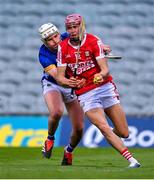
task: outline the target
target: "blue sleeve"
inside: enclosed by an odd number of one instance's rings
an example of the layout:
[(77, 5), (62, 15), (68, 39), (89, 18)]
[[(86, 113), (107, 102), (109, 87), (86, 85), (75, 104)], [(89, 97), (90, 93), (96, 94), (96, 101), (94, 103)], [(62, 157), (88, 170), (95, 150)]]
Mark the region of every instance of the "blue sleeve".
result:
[(45, 47), (43, 46), (45, 45), (42, 45), (39, 52), (39, 61), (43, 68), (45, 68), (52, 64), (55, 64), (55, 62), (52, 62), (52, 56), (50, 56), (50, 54), (49, 50)]

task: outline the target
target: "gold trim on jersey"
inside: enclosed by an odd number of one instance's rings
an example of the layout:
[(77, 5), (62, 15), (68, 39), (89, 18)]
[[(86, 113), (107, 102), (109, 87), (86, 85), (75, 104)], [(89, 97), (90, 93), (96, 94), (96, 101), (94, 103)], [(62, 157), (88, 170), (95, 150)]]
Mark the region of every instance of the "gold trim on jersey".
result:
[(50, 65), (45, 68), (44, 69), (45, 72), (47, 72), (52, 69), (57, 67), (53, 64), (51, 65)]

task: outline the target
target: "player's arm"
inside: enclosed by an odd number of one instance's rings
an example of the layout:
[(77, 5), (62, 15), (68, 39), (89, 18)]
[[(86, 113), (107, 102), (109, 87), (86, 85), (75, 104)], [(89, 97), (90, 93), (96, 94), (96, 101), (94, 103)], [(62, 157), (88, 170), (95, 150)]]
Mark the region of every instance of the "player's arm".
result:
[(100, 72), (95, 74), (94, 77), (94, 83), (98, 84), (96, 83), (102, 83), (104, 80), (109, 74), (109, 70), (107, 60), (106, 58), (102, 58), (98, 60), (97, 61), (97, 62), (99, 66), (101, 71)]
[(56, 81), (57, 77), (57, 68), (54, 64), (50, 64), (50, 65), (44, 68), (44, 71), (54, 78)]
[(43, 50), (41, 51), (40, 49), (39, 54), (39, 61), (43, 68), (45, 72), (49, 74), (51, 76), (56, 80), (57, 76), (57, 68), (55, 64), (53, 64), (49, 57), (45, 54), (47, 52)]
[(72, 77), (68, 79), (68, 78), (65, 77), (66, 66), (58, 66), (57, 69), (57, 81), (60, 85), (68, 87), (74, 87), (72, 88), (76, 87), (77, 82), (76, 78)]
[[(93, 47), (93, 51), (98, 65), (99, 65), (100, 69), (100, 72), (95, 74), (94, 77), (94, 83), (102, 83), (104, 80), (109, 74), (109, 70), (107, 60), (105, 57), (104, 50), (104, 46), (100, 39), (96, 39), (98, 40), (94, 41)], [(110, 48), (111, 47), (107, 47), (108, 51)]]
[(61, 46), (59, 44), (58, 48), (57, 61), (57, 81), (60, 85), (74, 88), (75, 86), (76, 88), (76, 80), (77, 82), (76, 78), (73, 77), (69, 78), (68, 78), (64, 75), (66, 75), (67, 62), (65, 62), (65, 54), (62, 50)]

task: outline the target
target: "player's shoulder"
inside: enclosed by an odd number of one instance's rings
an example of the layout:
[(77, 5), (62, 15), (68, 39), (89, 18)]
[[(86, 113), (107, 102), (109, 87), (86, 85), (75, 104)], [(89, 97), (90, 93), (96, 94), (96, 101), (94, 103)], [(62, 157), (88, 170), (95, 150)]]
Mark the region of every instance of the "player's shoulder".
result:
[(99, 40), (101, 42), (100, 38), (93, 34), (87, 34), (87, 42), (92, 45), (93, 44), (97, 43)]
[(50, 50), (43, 44), (42, 44), (39, 50), (39, 52), (44, 54), (46, 52)]
[(61, 34), (61, 39), (62, 41), (69, 37), (69, 34), (66, 32), (65, 32)]
[(100, 38), (93, 34), (87, 33), (87, 39), (94, 40), (99, 40)]
[(43, 44), (40, 48), (39, 55), (41, 57), (45, 57), (50, 59), (55, 58), (55, 53), (51, 51)]
[(68, 44), (69, 37), (66, 38), (62, 41), (60, 42), (60, 46), (63, 47), (67, 46)]

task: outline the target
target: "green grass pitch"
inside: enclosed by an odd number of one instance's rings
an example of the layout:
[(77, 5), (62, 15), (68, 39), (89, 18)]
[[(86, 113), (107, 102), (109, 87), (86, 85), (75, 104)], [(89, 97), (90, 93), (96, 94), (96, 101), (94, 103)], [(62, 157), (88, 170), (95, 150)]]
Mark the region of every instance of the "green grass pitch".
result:
[(41, 153), (41, 148), (0, 148), (0, 179), (8, 178), (11, 179), (25, 179), (29, 178), (34, 179), (113, 179), (154, 179), (154, 149), (129, 148), (136, 158), (140, 160), (142, 167), (135, 169), (131, 169), (127, 168), (128, 162), (122, 157), (112, 148), (95, 148), (91, 149), (78, 147), (74, 152), (73, 166), (60, 166), (63, 154), (63, 148), (54, 148), (53, 153), (53, 157), (50, 159), (46, 159), (42, 158)]

